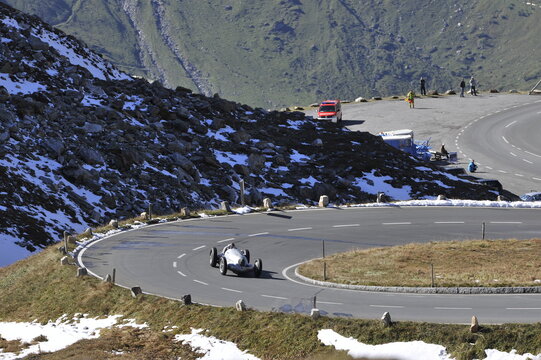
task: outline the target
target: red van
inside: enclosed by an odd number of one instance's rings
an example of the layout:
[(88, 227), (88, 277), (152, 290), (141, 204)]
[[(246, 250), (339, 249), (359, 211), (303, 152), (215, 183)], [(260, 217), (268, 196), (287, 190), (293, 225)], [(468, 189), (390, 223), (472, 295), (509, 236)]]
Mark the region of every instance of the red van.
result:
[(338, 122), (342, 121), (342, 113), (341, 104), (340, 100), (324, 100), (319, 106), (317, 114), (317, 120), (330, 120), (333, 122)]

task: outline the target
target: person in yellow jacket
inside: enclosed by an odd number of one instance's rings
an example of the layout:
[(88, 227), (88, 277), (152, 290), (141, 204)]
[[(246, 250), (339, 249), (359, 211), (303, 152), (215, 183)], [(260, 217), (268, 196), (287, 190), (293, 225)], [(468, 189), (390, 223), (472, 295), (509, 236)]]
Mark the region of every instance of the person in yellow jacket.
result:
[(405, 100), (409, 103), (409, 107), (412, 108), (414, 108), (414, 104), (415, 94), (413, 90), (410, 90), (406, 96), (406, 98)]

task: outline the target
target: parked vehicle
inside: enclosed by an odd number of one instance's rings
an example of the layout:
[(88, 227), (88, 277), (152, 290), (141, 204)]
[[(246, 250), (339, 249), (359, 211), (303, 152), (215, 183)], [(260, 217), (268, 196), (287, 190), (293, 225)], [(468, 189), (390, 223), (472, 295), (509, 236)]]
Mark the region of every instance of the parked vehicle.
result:
[(322, 102), (319, 106), (317, 114), (317, 120), (330, 120), (333, 122), (342, 122), (342, 113), (341, 104), (340, 100), (327, 100)]
[(520, 199), (523, 201), (541, 201), (541, 192), (529, 192), (531, 193), (527, 193), (520, 196)]
[(210, 266), (214, 267), (218, 266), (221, 274), (226, 276), (228, 269), (238, 275), (246, 273), (253, 272), (255, 277), (260, 277), (262, 270), (262, 260), (257, 258), (253, 264), (250, 263), (250, 253), (247, 249), (241, 250), (236, 247), (234, 243), (231, 243), (224, 247), (224, 248), (220, 254), (215, 247), (211, 248), (210, 253)]

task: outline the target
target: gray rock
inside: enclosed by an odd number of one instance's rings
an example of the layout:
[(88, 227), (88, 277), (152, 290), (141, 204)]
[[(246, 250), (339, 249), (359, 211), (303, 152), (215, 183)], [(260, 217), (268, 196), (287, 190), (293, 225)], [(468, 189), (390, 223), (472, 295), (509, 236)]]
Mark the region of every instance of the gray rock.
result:
[(50, 154), (56, 157), (60, 155), (65, 151), (65, 147), (63, 142), (59, 139), (54, 138), (50, 138), (44, 140), (43, 144)]
[(85, 132), (90, 133), (98, 133), (103, 131), (103, 126), (99, 124), (92, 123), (86, 122), (82, 128)]
[(226, 201), (222, 201), (220, 204), (220, 210), (225, 210), (227, 212), (232, 212), (232, 210), (228, 202)]
[(321, 195), (319, 201), (319, 207), (327, 207), (329, 203), (329, 197), (326, 195)]
[(238, 312), (239, 311), (246, 311), (246, 307), (245, 303), (241, 300), (238, 300), (235, 305), (235, 306)]
[(91, 148), (84, 147), (80, 147), (78, 153), (79, 157), (86, 163), (92, 165), (99, 164), (103, 164), (105, 161), (101, 154), (97, 151)]
[(385, 312), (382, 317), (381, 320), (384, 326), (387, 327), (391, 326), (392, 324), (392, 322), (391, 317), (389, 312)]

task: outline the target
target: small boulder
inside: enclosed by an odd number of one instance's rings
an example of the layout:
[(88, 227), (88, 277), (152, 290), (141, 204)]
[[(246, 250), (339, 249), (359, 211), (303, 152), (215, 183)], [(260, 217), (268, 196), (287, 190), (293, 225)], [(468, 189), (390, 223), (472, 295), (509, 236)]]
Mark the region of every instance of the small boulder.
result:
[(220, 204), (220, 210), (224, 210), (229, 213), (230, 212), (232, 212), (232, 210), (228, 202), (226, 201), (222, 201)]
[(181, 208), (180, 215), (182, 217), (188, 217), (190, 216), (190, 212), (189, 208), (185, 207), (183, 208)]
[(267, 209), (272, 209), (273, 207), (272, 202), (270, 198), (264, 198), (263, 201), (263, 207)]
[(236, 303), (235, 308), (236, 306), (237, 311), (246, 311), (246, 307), (245, 303), (241, 300), (238, 300)]
[(77, 277), (80, 277), (88, 275), (88, 271), (87, 269), (83, 267), (79, 267), (77, 270)]
[(132, 297), (136, 298), (137, 296), (142, 294), (142, 290), (141, 287), (137, 286), (130, 288)]
[(190, 294), (186, 294), (188, 295), (185, 295), (181, 297), (181, 301), (182, 301), (184, 305), (191, 305), (192, 303), (191, 295)]
[(319, 147), (323, 146), (323, 141), (319, 138), (315, 139), (312, 143), (312, 146), (316, 146)]
[(329, 197), (326, 195), (321, 195), (319, 201), (319, 207), (327, 207), (329, 203)]
[(114, 229), (118, 229), (119, 225), (118, 224), (118, 220), (114, 219), (113, 219), (109, 222), (109, 226), (113, 227)]
[(382, 317), (381, 320), (384, 326), (387, 327), (391, 326), (392, 324), (392, 322), (391, 317), (389, 312), (385, 312)]
[(473, 333), (477, 333), (479, 330), (479, 325), (478, 320), (476, 316), (472, 316), (470, 328), (470, 332)]

